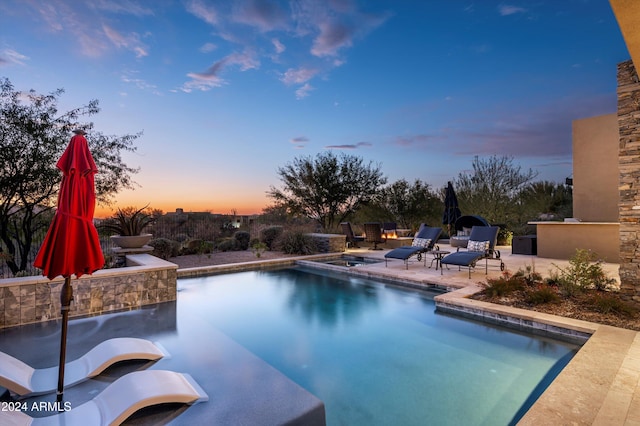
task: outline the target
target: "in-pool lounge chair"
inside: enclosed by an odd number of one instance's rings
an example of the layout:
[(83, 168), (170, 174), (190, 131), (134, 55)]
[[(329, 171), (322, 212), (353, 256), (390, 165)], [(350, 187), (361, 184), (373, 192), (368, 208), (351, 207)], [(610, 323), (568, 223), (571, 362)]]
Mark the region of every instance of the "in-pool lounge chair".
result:
[(411, 246), (403, 246), (392, 250), (385, 254), (385, 266), (387, 266), (387, 261), (390, 259), (400, 259), (404, 261), (406, 269), (408, 269), (408, 263), (410, 258), (415, 255), (419, 262), (424, 256), (424, 264), (426, 267), (426, 258), (423, 254), (433, 250), (442, 232), (441, 227), (433, 227), (423, 226), (415, 236)]
[[(137, 338), (113, 338), (100, 343), (78, 359), (65, 364), (65, 387), (73, 385), (98, 375), (108, 367), (117, 362), (128, 360), (145, 360), (156, 361), (168, 355), (164, 349), (148, 340)], [(0, 352), (0, 385), (19, 397), (32, 396), (56, 391), (58, 376), (58, 366), (40, 369), (35, 369), (23, 362), (5, 353)]]
[(458, 246), (458, 251), (445, 256), (441, 261), (441, 265), (456, 265), (460, 267), (464, 266), (469, 269), (469, 278), (471, 278), (471, 271), (479, 260), (485, 259), (485, 273), (488, 273), (488, 260), (494, 259), (500, 261), (500, 271), (504, 270), (504, 264), (500, 257), (500, 252), (495, 249), (499, 227), (495, 226), (473, 226), (470, 233), (466, 250), (462, 250)]
[(355, 236), (351, 226), (350, 222), (340, 222), (342, 232), (346, 237), (347, 247), (351, 247), (358, 248), (358, 242), (363, 242), (366, 238), (359, 236)]
[(68, 411), (50, 416), (34, 418), (22, 411), (6, 411), (0, 412), (0, 424), (10, 426), (31, 426), (50, 425), (83, 426), (89, 425), (94, 426), (119, 425), (134, 413), (144, 408), (159, 404), (174, 403), (192, 404), (207, 401), (209, 397), (190, 375), (166, 370), (144, 370), (130, 373), (119, 378), (108, 386), (94, 398)]

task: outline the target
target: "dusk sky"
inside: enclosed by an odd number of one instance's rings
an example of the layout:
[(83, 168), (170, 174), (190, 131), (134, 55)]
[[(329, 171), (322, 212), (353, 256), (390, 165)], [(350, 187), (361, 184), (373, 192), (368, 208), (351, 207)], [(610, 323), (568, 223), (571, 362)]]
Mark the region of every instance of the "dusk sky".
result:
[(134, 179), (141, 187), (119, 194), (116, 207), (149, 205), (167, 212), (179, 207), (187, 211), (258, 213), (270, 202), (265, 193), (271, 185), (280, 186), (276, 169), (299, 156), (312, 156), (327, 149), (356, 155), (380, 164), (389, 181), (422, 179), (437, 189), (470, 168), (474, 156), (509, 155), (521, 166), (539, 171), (538, 179), (562, 182), (571, 174), (571, 120), (616, 112), (616, 65), (630, 58), (608, 0), (415, 0), (360, 1), (158, 0), (1, 0), (0, 5), (0, 77), (7, 77), (17, 89), (48, 93), (63, 87), (60, 110), (68, 110), (98, 98), (102, 112), (92, 118), (96, 129), (111, 136), (143, 132), (136, 154), (124, 156), (128, 166), (141, 167)]

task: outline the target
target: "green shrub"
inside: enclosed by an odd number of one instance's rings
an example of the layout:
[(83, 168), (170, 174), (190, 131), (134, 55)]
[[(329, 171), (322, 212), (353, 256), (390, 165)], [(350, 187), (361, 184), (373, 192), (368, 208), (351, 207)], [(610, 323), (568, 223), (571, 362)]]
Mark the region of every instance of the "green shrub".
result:
[(274, 226), (263, 229), (260, 234), (260, 239), (267, 247), (267, 249), (272, 250), (274, 243), (283, 232), (282, 226)]
[(214, 248), (214, 244), (209, 241), (205, 241), (201, 239), (194, 239), (188, 241), (183, 247), (181, 251), (181, 255), (190, 255), (197, 254), (199, 255), (212, 253)]
[(147, 244), (155, 248), (151, 254), (162, 259), (167, 260), (172, 257), (178, 256), (179, 250), (179, 243), (175, 241), (165, 238), (156, 238), (158, 239), (153, 239)]
[(506, 229), (500, 228), (500, 229), (497, 236), (497, 245), (510, 245), (512, 244), (513, 232)]
[(306, 255), (316, 253), (318, 252), (316, 241), (310, 236), (300, 231), (287, 231), (282, 234), (275, 244), (275, 247), (281, 251), (288, 254), (293, 254)]
[(516, 291), (522, 290), (525, 284), (523, 278), (515, 275), (511, 275), (505, 271), (501, 277), (497, 278), (489, 278), (485, 284), (483, 284), (484, 288), (481, 292), (490, 298), (499, 297), (504, 297)]
[(626, 303), (620, 299), (617, 295), (604, 292), (597, 292), (588, 300), (589, 304), (597, 311), (604, 314), (613, 313), (627, 317), (634, 317), (637, 313), (637, 309), (631, 305)]
[(217, 247), (218, 250), (224, 252), (231, 251), (235, 251), (239, 250), (239, 247), (238, 242), (235, 238), (231, 237), (227, 238), (225, 238), (218, 242)]
[(524, 280), (525, 284), (529, 286), (532, 286), (542, 281), (542, 275), (535, 271), (535, 264), (530, 265), (526, 265), (525, 269), (519, 269), (514, 275), (514, 277), (520, 278)]
[(260, 258), (262, 253), (266, 250), (267, 246), (264, 243), (257, 239), (253, 239), (251, 245), (251, 249), (257, 258)]
[(532, 305), (536, 305), (550, 303), (556, 303), (560, 301), (560, 296), (555, 288), (545, 284), (541, 284), (533, 289), (529, 289), (526, 293), (525, 298), (525, 302)]
[(554, 265), (559, 271), (558, 284), (567, 296), (571, 296), (579, 292), (583, 292), (588, 289), (605, 290), (615, 283), (615, 279), (607, 277), (602, 267), (602, 260), (596, 260), (594, 253), (589, 250), (581, 249), (577, 249), (575, 254), (569, 261), (569, 266), (565, 268)]
[(250, 238), (251, 240), (250, 234), (249, 232), (243, 231), (238, 231), (234, 233), (234, 237), (236, 240), (238, 244), (240, 250), (246, 250), (249, 248)]

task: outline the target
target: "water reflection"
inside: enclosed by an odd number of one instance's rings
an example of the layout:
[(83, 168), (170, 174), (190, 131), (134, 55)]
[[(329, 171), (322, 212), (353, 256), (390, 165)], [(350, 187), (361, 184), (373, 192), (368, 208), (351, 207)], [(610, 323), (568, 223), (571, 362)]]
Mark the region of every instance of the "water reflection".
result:
[(289, 269), (285, 274), (280, 272), (280, 279), (288, 285), (290, 291), (286, 306), (295, 315), (310, 324), (332, 329), (359, 321), (365, 312), (379, 310), (379, 288), (372, 284), (363, 284), (360, 279), (345, 277), (335, 274), (302, 269)]

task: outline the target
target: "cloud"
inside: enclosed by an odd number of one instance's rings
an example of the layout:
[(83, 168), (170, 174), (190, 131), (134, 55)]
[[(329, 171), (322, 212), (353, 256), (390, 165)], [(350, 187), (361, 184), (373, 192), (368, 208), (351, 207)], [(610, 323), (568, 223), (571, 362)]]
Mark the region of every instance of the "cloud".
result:
[(362, 13), (352, 8), (341, 9), (342, 14), (331, 13), (314, 18), (313, 17), (316, 28), (319, 32), (313, 42), (311, 53), (315, 56), (319, 57), (336, 56), (339, 50), (352, 46), (356, 37), (362, 38), (385, 22), (391, 15), (387, 13), (376, 15)]
[(192, 0), (187, 3), (186, 7), (187, 11), (195, 16), (200, 19), (211, 25), (215, 26), (218, 22), (219, 17), (217, 11), (211, 5), (205, 4), (200, 0)]
[(0, 53), (0, 66), (16, 64), (14, 65), (25, 65), (25, 61), (30, 58), (12, 49), (6, 49)]
[(233, 21), (257, 28), (262, 32), (266, 32), (281, 28), (286, 28), (287, 16), (277, 3), (261, 0), (247, 0), (243, 3), (239, 3), (233, 14)]
[(158, 90), (156, 85), (151, 84), (142, 79), (133, 77), (128, 74), (132, 73), (134, 72), (130, 72), (123, 74), (120, 78), (122, 82), (135, 85), (138, 89), (150, 92), (157, 95), (162, 95)]
[(466, 116), (457, 116), (455, 123), (446, 123), (446, 126), (430, 134), (421, 134), (409, 136), (400, 136), (392, 140), (394, 144), (406, 149), (427, 151), (435, 153), (439, 151), (458, 156), (491, 155), (506, 155), (518, 158), (563, 158), (570, 157), (572, 153), (572, 122), (577, 119), (616, 112), (616, 94), (585, 96), (581, 94), (568, 97), (534, 108), (525, 104), (517, 106), (504, 104), (492, 110), (476, 111)]
[(296, 144), (304, 143), (309, 142), (309, 138), (308, 138), (304, 136), (299, 136), (301, 137), (296, 137), (291, 139), (290, 142)]
[(181, 90), (188, 92), (195, 90), (205, 91), (215, 87), (219, 87), (227, 83), (220, 75), (228, 66), (238, 65), (241, 71), (245, 71), (258, 68), (260, 64), (256, 58), (254, 53), (250, 51), (242, 53), (235, 52), (212, 64), (206, 71), (198, 73), (189, 73), (187, 74), (192, 80), (185, 83)]
[(296, 97), (296, 99), (300, 100), (308, 96), (310, 92), (310, 91), (314, 90), (313, 85), (312, 87), (309, 83), (305, 83), (304, 85), (295, 91)]
[(111, 42), (118, 48), (124, 48), (133, 52), (134, 52), (137, 58), (148, 56), (147, 48), (140, 40), (138, 33), (132, 33), (128, 36), (124, 36), (114, 29), (104, 23), (102, 26), (104, 33)]
[(92, 0), (85, 3), (88, 7), (102, 11), (121, 14), (132, 15), (140, 17), (145, 16), (154, 15), (152, 10), (143, 6), (140, 2), (131, 0)]
[(394, 144), (404, 147), (416, 147), (414, 146), (427, 147), (437, 142), (438, 142), (438, 137), (422, 134), (407, 136), (399, 136), (395, 139)]
[(208, 53), (213, 51), (217, 49), (217, 45), (213, 43), (206, 43), (202, 46), (201, 46), (199, 50), (204, 53)]
[(364, 147), (368, 147), (372, 146), (372, 144), (368, 142), (359, 142), (355, 144), (347, 144), (333, 145), (329, 145), (325, 146), (325, 148), (330, 149), (346, 149), (350, 150), (359, 148)]
[(301, 84), (308, 82), (312, 78), (318, 73), (318, 69), (308, 68), (303, 68), (293, 69), (289, 68), (284, 74), (280, 80), (286, 85)]
[(528, 10), (524, 8), (516, 6), (510, 5), (503, 5), (505, 4), (498, 6), (498, 11), (501, 16), (507, 16), (520, 13), (526, 13)]
[(334, 56), (340, 48), (351, 46), (354, 32), (354, 29), (338, 22), (324, 22), (319, 24), (320, 33), (314, 41), (311, 51), (312, 54), (319, 57), (328, 56)]
[(271, 41), (275, 49), (276, 53), (276, 54), (280, 54), (284, 52), (286, 49), (286, 48), (277, 38), (273, 38)]

